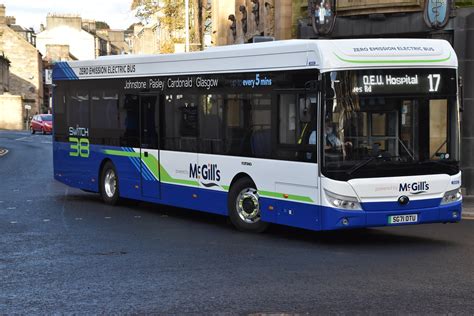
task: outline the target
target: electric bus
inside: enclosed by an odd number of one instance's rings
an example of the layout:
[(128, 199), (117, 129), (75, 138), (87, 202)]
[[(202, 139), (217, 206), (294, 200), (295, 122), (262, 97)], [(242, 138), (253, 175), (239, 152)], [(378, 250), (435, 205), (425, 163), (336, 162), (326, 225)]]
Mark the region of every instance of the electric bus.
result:
[(112, 56), (89, 61), (58, 62), (54, 69), (54, 178), (68, 186), (100, 194), (105, 203), (114, 204), (121, 198), (144, 201), (228, 216), (239, 231), (260, 232), (272, 223), (312, 230), (328, 230), (352, 228), (460, 222), (462, 210), (460, 159), (460, 119), (458, 97), (457, 57), (449, 43), (442, 40), (420, 39), (359, 39), (355, 40), (295, 40), (221, 47), (193, 53), (141, 56)]

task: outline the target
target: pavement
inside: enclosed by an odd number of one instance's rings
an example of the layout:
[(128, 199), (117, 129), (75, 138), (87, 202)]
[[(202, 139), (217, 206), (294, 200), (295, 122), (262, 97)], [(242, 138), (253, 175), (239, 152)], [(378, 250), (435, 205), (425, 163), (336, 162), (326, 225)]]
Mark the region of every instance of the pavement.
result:
[(469, 218), (474, 219), (474, 196), (464, 196), (463, 199), (463, 217), (465, 218)]

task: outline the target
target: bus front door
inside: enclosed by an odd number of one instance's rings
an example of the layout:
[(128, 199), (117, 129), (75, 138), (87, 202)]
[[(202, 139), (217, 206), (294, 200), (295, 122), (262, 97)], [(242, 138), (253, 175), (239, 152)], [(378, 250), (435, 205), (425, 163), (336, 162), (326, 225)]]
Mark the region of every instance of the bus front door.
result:
[(159, 95), (140, 95), (140, 133), (141, 155), (140, 165), (141, 175), (141, 191), (143, 197), (157, 198), (160, 199), (160, 188), (159, 147)]

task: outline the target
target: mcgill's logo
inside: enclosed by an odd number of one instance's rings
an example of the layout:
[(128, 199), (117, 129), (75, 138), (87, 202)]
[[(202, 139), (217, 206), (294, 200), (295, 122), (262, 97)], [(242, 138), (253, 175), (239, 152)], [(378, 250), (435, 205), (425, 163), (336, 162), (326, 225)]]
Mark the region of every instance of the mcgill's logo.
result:
[[(192, 178), (197, 179), (201, 179), (207, 181), (217, 181), (217, 182), (221, 180), (221, 172), (218, 168), (218, 164), (203, 164), (205, 165), (190, 164), (189, 173), (189, 177)], [(210, 184), (213, 185), (218, 185), (216, 184)], [(207, 185), (203, 183), (206, 187)]]
[(430, 184), (425, 181), (421, 181), (423, 182), (405, 183), (401, 183), (399, 187), (399, 192), (409, 192), (413, 194), (420, 194), (425, 192), (429, 190), (430, 188)]

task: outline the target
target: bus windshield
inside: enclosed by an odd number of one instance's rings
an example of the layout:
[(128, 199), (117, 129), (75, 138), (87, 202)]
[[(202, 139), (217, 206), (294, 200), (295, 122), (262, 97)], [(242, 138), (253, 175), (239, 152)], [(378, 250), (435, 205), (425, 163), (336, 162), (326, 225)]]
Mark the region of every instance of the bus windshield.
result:
[(337, 180), (346, 181), (356, 178), (365, 178), (435, 174), (445, 174), (454, 175), (459, 172), (459, 117), (456, 93), (456, 71), (451, 69), (437, 69), (397, 70), (370, 70), (334, 72), (326, 75), (326, 96), (322, 138), (323, 166), (322, 171), (325, 176)]

